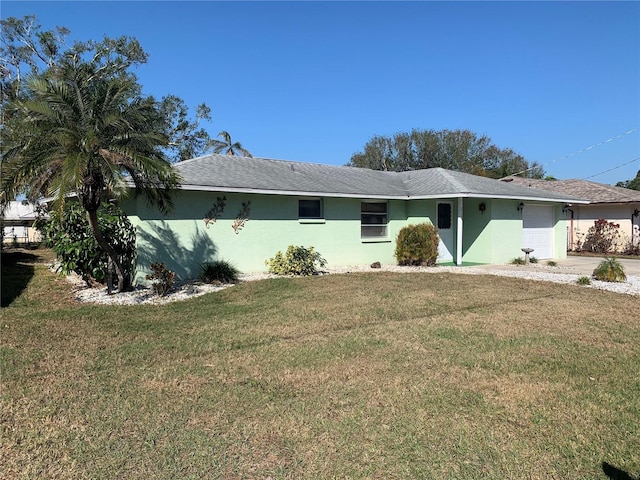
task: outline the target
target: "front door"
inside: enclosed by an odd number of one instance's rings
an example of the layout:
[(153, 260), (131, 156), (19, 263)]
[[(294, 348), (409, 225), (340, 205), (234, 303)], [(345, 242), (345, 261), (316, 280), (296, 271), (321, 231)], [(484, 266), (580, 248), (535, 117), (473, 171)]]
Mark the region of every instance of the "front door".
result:
[(442, 263), (453, 261), (454, 243), (453, 216), (453, 202), (437, 202), (437, 223), (436, 225), (440, 239), (439, 241), (438, 258), (437, 262)]

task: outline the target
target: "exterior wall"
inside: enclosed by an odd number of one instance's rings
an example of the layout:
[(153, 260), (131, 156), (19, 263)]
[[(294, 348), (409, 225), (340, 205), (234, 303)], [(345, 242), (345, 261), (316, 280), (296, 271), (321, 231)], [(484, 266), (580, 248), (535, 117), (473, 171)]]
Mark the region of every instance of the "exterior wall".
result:
[[(523, 231), (522, 214), (517, 208), (519, 202), (514, 200), (484, 199), (465, 199), (464, 206), (463, 251), (463, 262), (476, 263), (506, 263), (517, 257), (523, 256), (521, 249), (523, 245)], [(562, 205), (554, 205), (553, 247), (553, 257), (558, 259), (566, 258), (565, 244), (567, 223), (562, 213)], [(485, 204), (485, 211), (481, 213), (479, 209), (480, 202)]]
[(566, 241), (568, 225), (565, 215), (563, 212), (563, 206), (557, 204), (554, 209), (554, 258), (559, 259), (563, 259), (567, 257)]
[[(514, 200), (507, 200), (485, 199), (486, 210), (475, 223), (469, 221), (472, 217), (464, 223), (468, 227), (471, 222), (471, 228), (469, 232), (463, 231), (470, 236), (466, 240), (470, 245), (466, 253), (463, 257), (463, 261), (483, 263), (505, 263), (514, 258), (522, 255), (522, 214), (517, 210), (518, 202)], [(473, 240), (474, 229), (478, 233), (477, 238)], [(473, 202), (478, 200), (470, 200), (471, 206), (469, 210), (473, 209)]]
[[(620, 225), (619, 231), (621, 235), (619, 249), (623, 249), (625, 244), (633, 238), (636, 243), (640, 240), (640, 217), (633, 217), (633, 224), (632, 221), (632, 215), (635, 209), (640, 209), (640, 203), (634, 203), (630, 204), (606, 204), (576, 205), (566, 212), (566, 216), (569, 226), (565, 247), (569, 250), (575, 250), (584, 241), (589, 229), (593, 226), (596, 220), (603, 218), (609, 221)], [(573, 221), (571, 218), (571, 211), (573, 211)]]
[(11, 245), (15, 244), (20, 245), (24, 245), (34, 243), (38, 243), (42, 241), (42, 239), (39, 231), (32, 226), (33, 221), (26, 223), (13, 223), (5, 221), (3, 229), (4, 233), (3, 240), (3, 244), (7, 245)]
[[(298, 199), (303, 197), (272, 195), (221, 193), (180, 191), (175, 198), (176, 208), (166, 217), (149, 208), (142, 199), (130, 199), (122, 205), (137, 230), (138, 270), (136, 281), (142, 282), (152, 262), (162, 261), (183, 280), (197, 277), (202, 263), (216, 259), (227, 260), (244, 273), (266, 271), (265, 261), (292, 244), (308, 247), (312, 246), (332, 265), (368, 264), (378, 261), (384, 264), (395, 263), (394, 252), (396, 235), (407, 221), (407, 202), (399, 200), (388, 201), (388, 236), (380, 240), (361, 240), (360, 231), (361, 199), (323, 198), (324, 220), (298, 220)], [(203, 219), (219, 197), (226, 197), (226, 206), (218, 219), (207, 227)], [(251, 202), (247, 223), (236, 233), (232, 226), (244, 202)]]
[[(122, 206), (137, 230), (138, 269), (135, 281), (142, 284), (152, 262), (161, 261), (182, 280), (196, 278), (203, 263), (217, 259), (228, 260), (243, 273), (266, 271), (265, 260), (273, 257), (277, 251), (285, 251), (289, 245), (312, 246), (326, 259), (329, 265), (367, 265), (377, 261), (383, 264), (394, 264), (395, 237), (404, 225), (426, 222), (435, 224), (437, 200), (393, 200), (388, 202), (388, 234), (386, 238), (373, 241), (361, 239), (361, 199), (343, 198), (323, 198), (324, 219), (318, 220), (299, 220), (298, 215), (298, 200), (305, 197), (274, 195), (181, 191), (175, 197), (175, 209), (166, 217), (153, 208), (149, 208), (143, 198), (128, 199)], [(463, 199), (463, 263), (505, 263), (522, 254), (522, 214), (517, 209), (518, 201), (490, 199)], [(553, 238), (563, 247), (555, 250), (558, 259), (565, 255), (566, 220), (556, 222)], [(224, 209), (215, 221), (206, 226), (204, 218), (222, 196), (226, 199)], [(244, 204), (249, 204), (247, 220), (237, 232), (232, 228)], [(458, 211), (458, 199), (444, 199), (453, 202), (452, 223), (455, 230)], [(452, 249), (455, 260), (457, 240), (454, 235)], [(479, 210), (480, 202), (485, 204), (484, 213)], [(561, 205), (555, 209), (561, 213)]]
[[(486, 199), (477, 199), (465, 199), (463, 203), (463, 262), (474, 263), (493, 263), (493, 242), (491, 230), (491, 222), (493, 207), (493, 201)], [(480, 204), (484, 204), (485, 211), (480, 212)]]

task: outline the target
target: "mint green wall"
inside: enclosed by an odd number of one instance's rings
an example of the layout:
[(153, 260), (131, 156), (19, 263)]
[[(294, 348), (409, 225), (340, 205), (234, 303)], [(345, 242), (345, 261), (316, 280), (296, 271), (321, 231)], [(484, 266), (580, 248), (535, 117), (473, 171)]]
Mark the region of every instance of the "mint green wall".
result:
[(554, 209), (554, 258), (561, 259), (566, 258), (567, 252), (567, 230), (569, 223), (566, 217), (566, 214), (562, 212), (563, 206), (561, 205), (556, 205)]
[[(522, 227), (522, 213), (517, 208), (519, 201), (511, 200), (487, 199), (464, 199), (463, 262), (494, 263), (508, 263), (514, 258), (523, 256), (522, 247), (523, 232)], [(555, 219), (553, 236), (554, 248), (554, 258), (566, 258), (566, 228), (567, 222), (561, 214), (562, 206), (557, 204), (554, 208)], [(481, 214), (478, 207), (481, 202), (485, 202), (486, 208), (485, 212)]]
[[(469, 198), (463, 200), (463, 262), (478, 263), (486, 263), (490, 262), (492, 247), (492, 241), (490, 223), (492, 212), (492, 200)], [(485, 211), (481, 213), (478, 208), (481, 203), (485, 203)]]
[[(291, 244), (313, 247), (332, 265), (368, 264), (378, 261), (384, 264), (395, 263), (393, 252), (397, 233), (407, 222), (407, 201), (388, 201), (388, 237), (383, 241), (362, 241), (360, 237), (360, 199), (324, 198), (325, 223), (298, 221), (298, 199), (303, 197), (273, 195), (218, 193), (185, 191), (178, 193), (175, 199), (176, 208), (166, 217), (147, 207), (142, 200), (130, 200), (123, 205), (138, 231), (138, 281), (142, 281), (151, 262), (162, 261), (183, 280), (197, 277), (201, 263), (215, 259), (226, 259), (244, 273), (266, 271), (265, 260), (271, 258), (279, 250), (283, 251)], [(218, 220), (207, 229), (203, 219), (218, 197), (226, 196), (226, 207)], [(249, 219), (238, 233), (233, 232), (232, 224), (245, 201), (250, 201)]]
[[(152, 262), (161, 261), (183, 281), (197, 277), (202, 263), (216, 259), (228, 260), (243, 273), (266, 271), (265, 261), (273, 256), (279, 250), (283, 251), (291, 244), (314, 248), (332, 265), (368, 264), (378, 261), (384, 264), (394, 264), (395, 239), (402, 226), (424, 222), (435, 223), (437, 200), (394, 200), (388, 202), (388, 237), (383, 241), (362, 241), (360, 237), (360, 199), (342, 198), (324, 198), (324, 222), (306, 222), (298, 220), (298, 199), (303, 197), (276, 195), (244, 194), (180, 191), (175, 198), (175, 209), (166, 217), (147, 206), (143, 199), (129, 199), (122, 205), (138, 232), (138, 272), (136, 280), (142, 284)], [(522, 231), (522, 214), (517, 211), (517, 200), (463, 199), (463, 261), (477, 263), (504, 263), (521, 255)], [(562, 205), (558, 205), (555, 210), (557, 220), (554, 231), (555, 257), (565, 257), (566, 223), (561, 214)], [(221, 216), (207, 228), (203, 219), (219, 197), (226, 196), (226, 206)], [(250, 200), (250, 218), (238, 233), (233, 232), (232, 225), (243, 204)], [(458, 200), (452, 199), (454, 229), (456, 224)], [(478, 207), (483, 201), (486, 205), (485, 213), (481, 214)], [(455, 238), (453, 252), (455, 257)]]

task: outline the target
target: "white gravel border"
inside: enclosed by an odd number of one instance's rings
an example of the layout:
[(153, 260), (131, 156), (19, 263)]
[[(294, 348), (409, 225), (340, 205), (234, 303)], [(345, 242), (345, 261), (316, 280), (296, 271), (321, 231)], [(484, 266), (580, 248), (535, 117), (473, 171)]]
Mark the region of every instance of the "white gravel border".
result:
[[(492, 275), (568, 284), (576, 284), (577, 279), (583, 275), (566, 272), (567, 268), (536, 265), (521, 266), (505, 265), (463, 267), (446, 266), (426, 267), (411, 267), (392, 265), (383, 265), (378, 269), (374, 269), (368, 266), (350, 266), (329, 268), (321, 274), (343, 274), (365, 272), (381, 272), (414, 273), (418, 272), (437, 273), (441, 272), (474, 275)], [(227, 288), (234, 285), (214, 285), (199, 283), (190, 283), (179, 287), (164, 297), (158, 297), (147, 287), (140, 287), (133, 291), (108, 295), (105, 288), (87, 288), (79, 277), (73, 275), (66, 278), (79, 287), (74, 296), (78, 301), (91, 303), (128, 305), (149, 304), (159, 305), (182, 300)], [(640, 277), (628, 276), (626, 282), (616, 283), (598, 281), (591, 278), (591, 284), (584, 287), (610, 291), (621, 294), (636, 295), (640, 296)], [(252, 281), (278, 277), (270, 273), (240, 274), (240, 282)]]

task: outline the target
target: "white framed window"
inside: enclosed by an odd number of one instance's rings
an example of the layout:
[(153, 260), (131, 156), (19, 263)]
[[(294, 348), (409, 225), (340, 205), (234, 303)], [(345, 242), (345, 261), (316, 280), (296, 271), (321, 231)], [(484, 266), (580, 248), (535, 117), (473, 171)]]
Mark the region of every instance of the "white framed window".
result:
[(323, 220), (324, 218), (323, 203), (321, 198), (304, 198), (298, 200), (298, 217), (300, 221), (311, 220)]
[(361, 204), (361, 239), (386, 239), (388, 235), (387, 225), (388, 223), (388, 206), (387, 202), (362, 201)]

